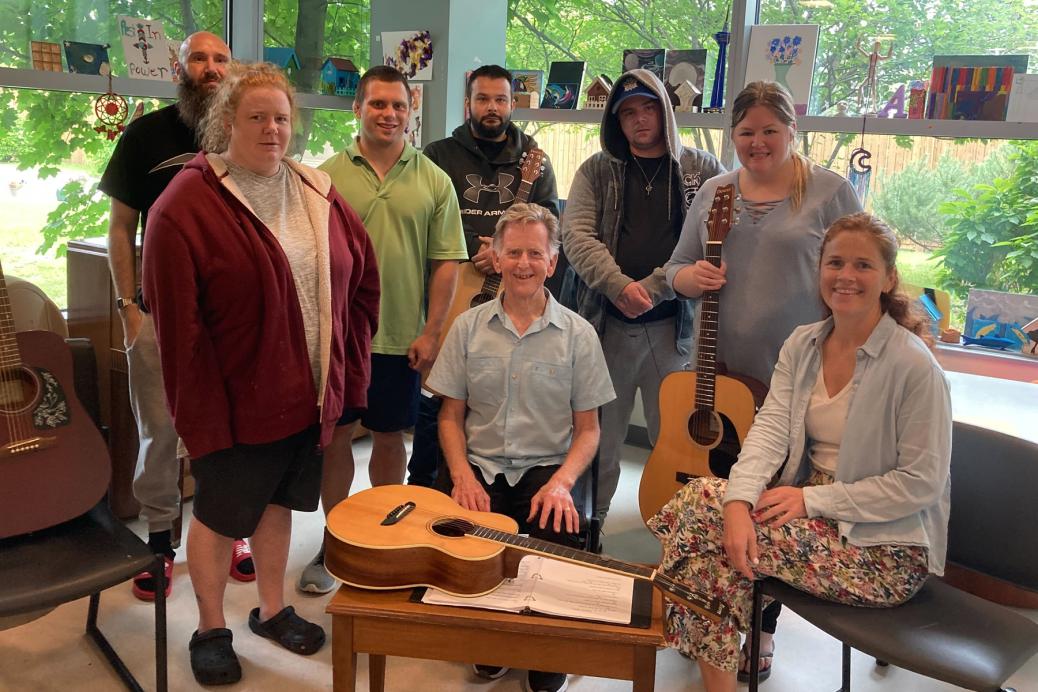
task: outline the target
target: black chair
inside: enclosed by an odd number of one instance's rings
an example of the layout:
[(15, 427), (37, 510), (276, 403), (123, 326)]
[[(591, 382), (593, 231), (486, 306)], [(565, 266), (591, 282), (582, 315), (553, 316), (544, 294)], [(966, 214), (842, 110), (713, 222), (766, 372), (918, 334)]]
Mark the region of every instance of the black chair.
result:
[[(167, 674), (164, 566), (162, 558), (150, 553), (147, 545), (114, 518), (104, 498), (90, 511), (74, 519), (47, 529), (0, 540), (0, 621), (23, 623), (45, 614), (58, 605), (90, 596), (86, 632), (99, 648), (129, 690), (138, 690), (142, 688), (98, 627), (100, 591), (130, 580), (144, 569), (153, 569), (158, 576), (155, 605), (156, 689), (163, 692), (167, 689)], [(71, 339), (77, 395), (96, 423), (98, 410), (95, 360), (92, 346), (88, 340)]]
[[(772, 578), (755, 583), (750, 661), (751, 673), (750, 692), (756, 692), (760, 647), (760, 621), (763, 596), (773, 597), (843, 644), (843, 679), (841, 692), (850, 692), (850, 651), (852, 647), (876, 658), (881, 665), (889, 663), (935, 679), (982, 692), (1005, 691), (1004, 682), (1038, 651), (1038, 624), (1008, 609), (957, 589), (931, 576), (917, 595), (903, 605), (892, 608), (866, 608), (842, 605), (819, 599)], [(1038, 540), (1034, 531), (1033, 491), (1038, 485), (1038, 445), (986, 429), (955, 422), (953, 433), (951, 510), (947, 560), (1031, 591), (1038, 591)]]

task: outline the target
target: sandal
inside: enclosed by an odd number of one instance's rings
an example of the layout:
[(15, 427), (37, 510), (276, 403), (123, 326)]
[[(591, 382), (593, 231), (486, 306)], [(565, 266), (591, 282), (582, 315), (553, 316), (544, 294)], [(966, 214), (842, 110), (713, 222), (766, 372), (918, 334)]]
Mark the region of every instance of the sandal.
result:
[(190, 659), (192, 671), (197, 682), (202, 685), (216, 685), (236, 683), (241, 679), (241, 667), (232, 645), (233, 633), (227, 628), (215, 628), (200, 634), (195, 630), (189, 643)]
[(256, 579), (254, 564), (250, 547), (244, 539), (234, 540), (232, 558), (229, 572), (231, 577), (240, 582), (250, 582)]
[[(750, 680), (750, 643), (748, 639), (743, 645), (740, 651), (740, 660), (737, 676), (738, 682), (748, 683)], [(774, 643), (771, 652), (760, 652), (758, 657), (762, 660), (759, 665), (758, 678), (758, 682), (763, 682), (770, 677), (772, 670), (774, 651)]]
[[(156, 596), (155, 589), (155, 577), (150, 570), (145, 570), (135, 576), (132, 581), (132, 592), (135, 597), (143, 601), (149, 602), (154, 601)], [(164, 557), (165, 598), (169, 599), (172, 589), (173, 558)]]
[(293, 606), (287, 606), (278, 613), (264, 622), (260, 622), (260, 608), (255, 608), (250, 612), (248, 624), (251, 630), (255, 633), (266, 638), (271, 639), (290, 651), (302, 655), (311, 655), (317, 652), (324, 644), (326, 638), (323, 628), (302, 618), (295, 613)]

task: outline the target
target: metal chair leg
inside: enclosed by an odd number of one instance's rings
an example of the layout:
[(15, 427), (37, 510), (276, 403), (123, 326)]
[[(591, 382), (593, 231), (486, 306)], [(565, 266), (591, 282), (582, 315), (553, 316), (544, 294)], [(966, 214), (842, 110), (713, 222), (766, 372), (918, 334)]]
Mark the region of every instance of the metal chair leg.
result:
[(97, 620), (100, 592), (90, 595), (86, 633), (95, 643), (119, 677), (131, 692), (143, 692), (143, 688), (139, 684), (104, 635), (97, 626)]
[(851, 647), (847, 644), (842, 642), (842, 684), (840, 692), (851, 692)]
[(156, 676), (156, 692), (167, 692), (168, 680), (167, 657), (166, 597), (165, 561), (163, 555), (156, 553), (156, 587), (155, 610), (155, 654)]
[(753, 587), (753, 602), (750, 637), (750, 652), (749, 671), (750, 675), (749, 686), (749, 692), (758, 692), (759, 680), (759, 669), (760, 647), (763, 606), (763, 595), (760, 585), (761, 581), (755, 581)]

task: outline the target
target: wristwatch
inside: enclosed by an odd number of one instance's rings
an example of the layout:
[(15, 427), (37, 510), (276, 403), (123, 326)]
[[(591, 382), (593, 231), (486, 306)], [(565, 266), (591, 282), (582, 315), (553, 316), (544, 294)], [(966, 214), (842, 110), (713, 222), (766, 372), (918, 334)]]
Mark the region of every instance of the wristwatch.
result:
[(116, 300), (116, 305), (119, 310), (122, 310), (127, 307), (131, 305), (137, 305), (135, 297), (117, 297)]

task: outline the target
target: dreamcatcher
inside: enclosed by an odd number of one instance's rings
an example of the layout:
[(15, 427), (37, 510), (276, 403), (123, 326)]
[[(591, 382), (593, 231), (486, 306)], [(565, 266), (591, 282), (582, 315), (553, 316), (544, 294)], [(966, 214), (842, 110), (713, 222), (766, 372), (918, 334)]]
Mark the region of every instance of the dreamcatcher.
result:
[(94, 128), (96, 132), (106, 134), (108, 140), (114, 140), (125, 128), (124, 124), (129, 112), (126, 99), (113, 91), (111, 70), (107, 73), (108, 81), (108, 89), (106, 93), (99, 96), (94, 103), (94, 112), (99, 122)]

